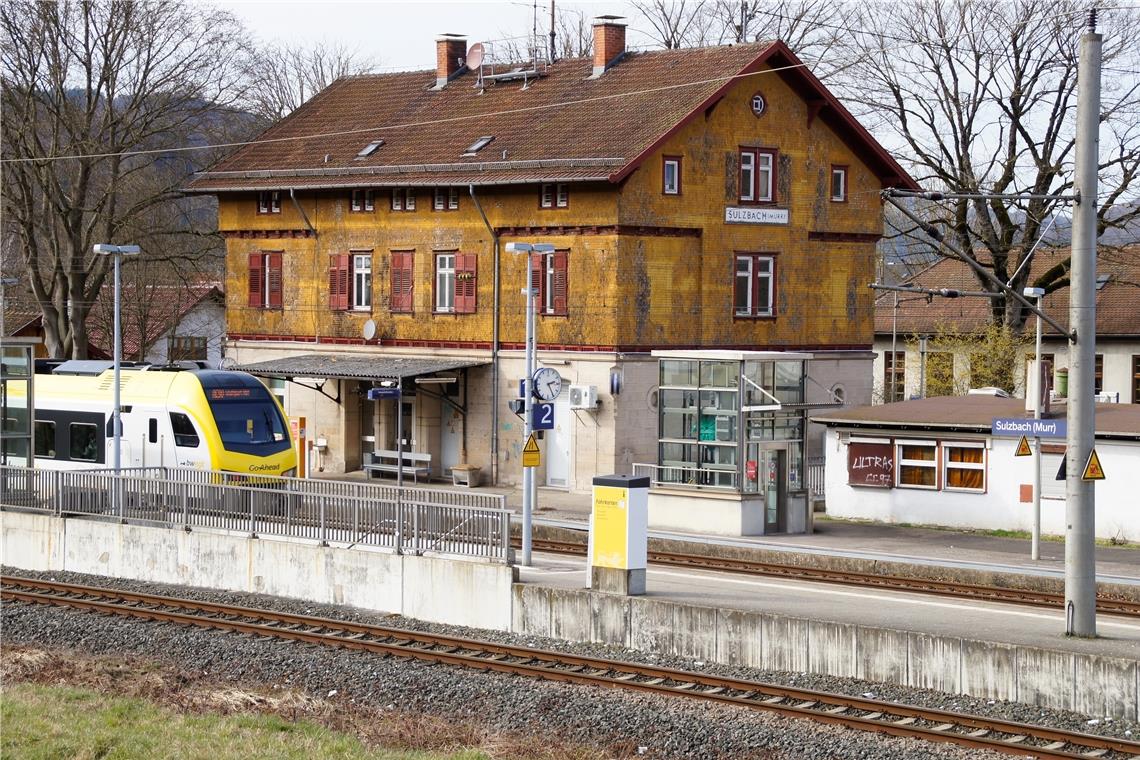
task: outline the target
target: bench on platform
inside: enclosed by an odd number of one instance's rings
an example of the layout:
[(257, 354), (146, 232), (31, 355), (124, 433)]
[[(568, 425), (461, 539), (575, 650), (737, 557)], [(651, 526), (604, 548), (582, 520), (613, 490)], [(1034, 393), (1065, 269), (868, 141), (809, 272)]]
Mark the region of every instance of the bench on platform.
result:
[[(400, 453), (396, 451), (382, 450), (371, 452), (364, 452), (362, 468), (370, 478), (377, 477), (384, 473), (397, 473), (399, 469)], [(415, 483), (420, 475), (430, 479), (432, 455), (428, 453), (410, 452), (403, 452), (402, 459), (404, 474), (411, 474)]]

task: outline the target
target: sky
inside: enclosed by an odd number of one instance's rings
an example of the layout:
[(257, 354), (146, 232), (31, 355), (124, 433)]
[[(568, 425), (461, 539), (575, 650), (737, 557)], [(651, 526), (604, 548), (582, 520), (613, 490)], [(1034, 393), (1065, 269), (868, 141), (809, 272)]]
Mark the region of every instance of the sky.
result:
[[(413, 2), (359, 1), (320, 2), (277, 0), (224, 0), (215, 4), (233, 13), (263, 42), (280, 41), (294, 43), (300, 41), (340, 43), (377, 62), (379, 70), (431, 69), (435, 67), (435, 38), (443, 33), (465, 34), (471, 44), (478, 41), (495, 40), (530, 34), (535, 4), (526, 0), (439, 2), (428, 0)], [(604, 14), (632, 16), (632, 8), (623, 0), (607, 0), (594, 2), (557, 2), (558, 9), (581, 10), (589, 17)], [(539, 32), (543, 35), (549, 26), (550, 0), (538, 0)], [(628, 31), (630, 47), (649, 45), (649, 39), (635, 27)]]

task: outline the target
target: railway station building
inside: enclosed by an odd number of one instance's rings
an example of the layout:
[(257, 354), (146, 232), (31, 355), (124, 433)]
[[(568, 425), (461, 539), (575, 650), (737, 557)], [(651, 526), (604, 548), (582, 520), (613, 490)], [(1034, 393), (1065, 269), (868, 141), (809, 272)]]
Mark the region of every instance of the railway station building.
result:
[[(279, 394), (290, 417), (305, 417), (315, 468), (330, 472), (359, 470), (376, 451), (396, 449), (397, 430), (437, 478), (461, 463), (481, 468), (483, 480), (505, 485), (521, 482), (522, 420), (508, 409), (524, 371), (526, 257), (507, 253), (507, 243), (545, 243), (552, 250), (533, 255), (538, 365), (555, 369), (562, 380), (542, 446), (539, 485), (586, 492), (594, 474), (629, 473), (637, 463), (698, 491), (722, 476), (660, 469), (731, 467), (737, 493), (752, 472), (746, 450), (733, 448), (734, 461), (709, 462), (701, 424), (675, 426), (681, 440), (667, 440), (662, 378), (668, 351), (709, 352), (710, 372), (720, 352), (786, 353), (799, 368), (798, 416), (810, 406), (871, 401), (875, 248), (882, 231), (881, 189), (917, 185), (782, 42), (646, 52), (627, 50), (621, 21), (607, 16), (596, 21), (593, 58), (507, 61), (490, 45), (447, 35), (436, 40), (437, 70), (341, 78), (261, 136), (193, 179), (187, 190), (218, 197), (218, 227), (227, 244), (227, 365), (258, 374)], [(806, 457), (822, 443), (800, 424)]]

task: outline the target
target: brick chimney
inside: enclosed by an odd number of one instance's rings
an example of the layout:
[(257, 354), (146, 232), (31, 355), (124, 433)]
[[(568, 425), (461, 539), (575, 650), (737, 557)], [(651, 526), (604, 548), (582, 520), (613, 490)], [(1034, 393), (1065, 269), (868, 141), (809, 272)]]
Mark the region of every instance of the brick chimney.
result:
[(437, 78), (434, 90), (441, 90), (454, 78), (466, 70), (465, 64), (466, 48), (466, 37), (454, 34), (444, 34), (436, 39), (437, 59)]
[(596, 16), (593, 26), (593, 69), (591, 78), (598, 78), (607, 70), (616, 64), (625, 53), (626, 24), (617, 22), (624, 17), (608, 15)]

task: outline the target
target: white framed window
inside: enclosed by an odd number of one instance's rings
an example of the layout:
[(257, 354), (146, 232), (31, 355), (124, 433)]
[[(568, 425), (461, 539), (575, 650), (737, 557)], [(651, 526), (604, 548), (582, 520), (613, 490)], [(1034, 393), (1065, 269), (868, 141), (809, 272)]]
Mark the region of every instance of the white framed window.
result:
[(281, 213), (280, 196), (279, 191), (263, 191), (258, 194), (258, 214)]
[(456, 253), (436, 254), (435, 261), (435, 311), (442, 313), (451, 313), (455, 311)]
[(543, 183), (541, 186), (540, 197), (540, 208), (568, 208), (569, 202), (569, 196), (568, 185), (564, 183)]
[(681, 192), (681, 157), (665, 157), (663, 160), (663, 193), (670, 195), (679, 195)]
[(933, 441), (905, 440), (896, 440), (896, 487), (934, 490), (938, 489), (938, 473), (937, 444)]
[(750, 100), (750, 108), (754, 115), (758, 117), (764, 113), (766, 109), (766, 101), (762, 93), (756, 92)]
[(415, 211), (416, 202), (413, 188), (392, 188), (391, 211)]
[(371, 309), (372, 275), (372, 254), (354, 254), (352, 258), (353, 276), (352, 301), (352, 308), (358, 310), (367, 310)]
[(435, 188), (433, 203), (433, 209), (437, 211), (454, 210), (458, 209), (459, 203), (458, 188), (452, 187), (450, 188)]
[(775, 179), (776, 151), (772, 149), (742, 148), (740, 154), (740, 186), (739, 199), (743, 202), (767, 203), (775, 201)]
[(775, 316), (774, 308), (775, 282), (775, 260), (773, 256), (760, 254), (736, 254), (734, 311), (737, 317), (768, 317)]
[(830, 200), (834, 202), (845, 202), (847, 199), (847, 167), (843, 166), (832, 166), (831, 171), (831, 177)]
[(945, 490), (984, 492), (986, 488), (986, 452), (983, 442), (944, 442), (942, 446), (943, 456), (943, 482)]
[(351, 200), (350, 209), (354, 212), (370, 212), (374, 210), (374, 190), (355, 189), (351, 191)]

